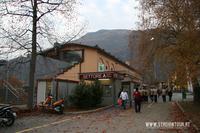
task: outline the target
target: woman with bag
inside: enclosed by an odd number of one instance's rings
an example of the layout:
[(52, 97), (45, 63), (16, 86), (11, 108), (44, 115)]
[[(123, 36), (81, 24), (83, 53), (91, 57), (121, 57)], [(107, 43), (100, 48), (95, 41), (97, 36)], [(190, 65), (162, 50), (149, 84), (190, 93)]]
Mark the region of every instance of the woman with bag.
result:
[(123, 90), (120, 95), (120, 97), (122, 100), (122, 106), (125, 111), (126, 108), (126, 104), (128, 100), (128, 96), (127, 92), (123, 89)]

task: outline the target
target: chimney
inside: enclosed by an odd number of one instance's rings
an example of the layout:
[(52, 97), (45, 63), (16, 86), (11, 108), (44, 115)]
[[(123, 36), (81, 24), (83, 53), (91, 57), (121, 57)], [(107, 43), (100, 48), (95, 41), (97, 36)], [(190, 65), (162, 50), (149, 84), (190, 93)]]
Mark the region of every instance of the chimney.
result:
[(54, 47), (58, 48), (62, 45), (60, 43), (56, 42), (54, 43)]
[(126, 63), (129, 67), (130, 66), (130, 62), (129, 61), (125, 61), (125, 65)]

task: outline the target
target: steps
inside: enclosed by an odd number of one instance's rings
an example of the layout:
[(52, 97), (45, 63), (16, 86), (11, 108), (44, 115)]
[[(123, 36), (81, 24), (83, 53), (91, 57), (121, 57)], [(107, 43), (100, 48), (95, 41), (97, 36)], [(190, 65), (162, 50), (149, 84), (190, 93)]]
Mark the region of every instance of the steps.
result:
[(3, 85), (0, 89), (0, 95), (1, 99), (0, 99), (1, 101), (0, 102), (4, 103), (8, 103), (13, 105), (26, 104), (27, 102), (27, 93), (21, 88), (15, 88), (8, 82), (4, 80), (3, 81)]

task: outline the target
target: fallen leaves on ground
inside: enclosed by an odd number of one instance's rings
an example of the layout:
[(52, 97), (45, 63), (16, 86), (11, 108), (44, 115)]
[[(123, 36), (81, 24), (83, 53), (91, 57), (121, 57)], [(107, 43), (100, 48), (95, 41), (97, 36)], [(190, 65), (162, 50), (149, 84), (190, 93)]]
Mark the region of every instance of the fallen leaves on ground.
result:
[[(187, 118), (183, 112), (181, 110), (176, 103), (173, 102), (172, 105), (172, 109), (171, 113), (172, 119), (174, 122), (188, 122)], [(192, 126), (191, 126), (187, 129), (177, 129), (175, 130), (179, 133), (185, 132), (183, 131), (188, 130), (189, 133), (196, 133), (196, 132)]]

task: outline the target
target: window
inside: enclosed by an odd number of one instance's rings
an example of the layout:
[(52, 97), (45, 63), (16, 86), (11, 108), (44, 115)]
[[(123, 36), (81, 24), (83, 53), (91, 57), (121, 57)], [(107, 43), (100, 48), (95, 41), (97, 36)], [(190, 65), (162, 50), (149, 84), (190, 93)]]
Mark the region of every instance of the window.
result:
[(110, 70), (110, 66), (108, 61), (106, 61), (106, 71), (109, 71)]
[(113, 62), (111, 65), (111, 69), (110, 67), (111, 71), (113, 71), (115, 70)]
[(81, 50), (72, 50), (70, 51), (64, 51), (63, 54), (63, 60), (67, 62), (74, 63), (78, 63), (82, 61), (83, 59), (83, 51)]

